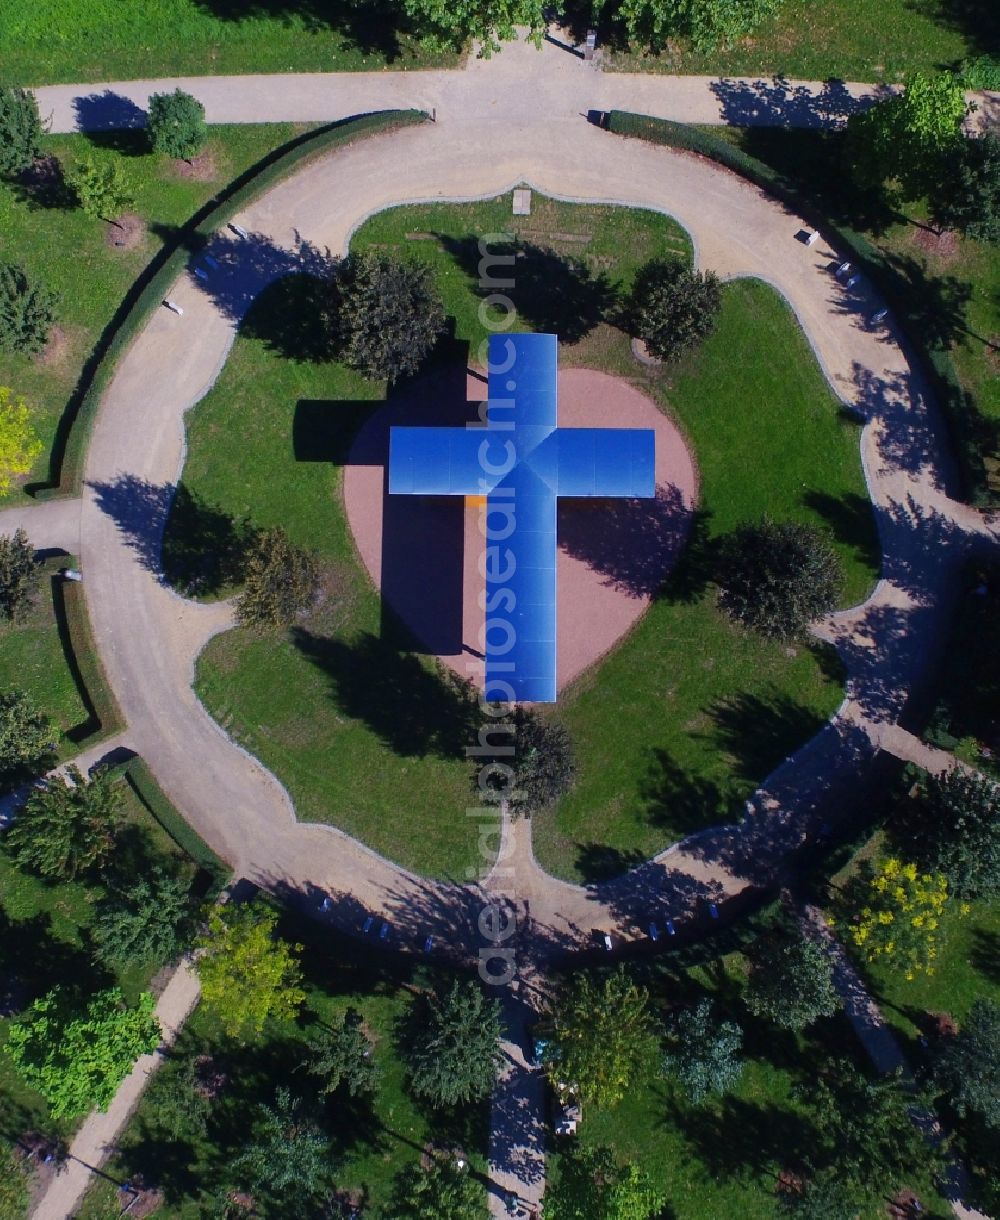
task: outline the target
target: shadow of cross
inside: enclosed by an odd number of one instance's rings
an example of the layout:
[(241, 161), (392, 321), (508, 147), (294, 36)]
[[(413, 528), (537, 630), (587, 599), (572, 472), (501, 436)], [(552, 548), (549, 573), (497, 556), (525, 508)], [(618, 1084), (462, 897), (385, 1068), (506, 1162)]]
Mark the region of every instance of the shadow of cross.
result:
[(655, 495), (655, 433), (650, 429), (564, 428), (557, 424), (558, 339), (554, 334), (493, 334), (489, 340), (487, 418), (485, 424), (460, 427), (394, 427), (390, 430), (388, 496), (484, 497), (485, 659), (485, 697), (504, 701), (555, 702), (557, 695), (556, 654), (556, 604), (557, 508), (560, 497), (651, 498)]

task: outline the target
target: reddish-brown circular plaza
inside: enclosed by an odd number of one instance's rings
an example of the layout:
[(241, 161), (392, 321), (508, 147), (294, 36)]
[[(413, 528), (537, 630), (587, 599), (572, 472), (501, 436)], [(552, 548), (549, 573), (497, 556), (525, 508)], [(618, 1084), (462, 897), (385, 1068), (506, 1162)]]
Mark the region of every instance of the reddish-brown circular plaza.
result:
[[(487, 394), (482, 374), (458, 370), (419, 379), (378, 411), (365, 423), (353, 445), (343, 480), (346, 511), (358, 550), (390, 613), (398, 615), (424, 647), (465, 678), (482, 683), (484, 578), (481, 570), (485, 545), (482, 503), (457, 497), (389, 496), (385, 488), (389, 429), (396, 425), (452, 425), (478, 418), (478, 404)], [(643, 613), (680, 552), (688, 531), (697, 490), (697, 470), (679, 431), (650, 398), (624, 380), (591, 370), (571, 369), (559, 371), (559, 424), (564, 427), (653, 428), (656, 436), (656, 498), (649, 500), (560, 500), (558, 512), (557, 607), (557, 671), (560, 690), (606, 653)]]

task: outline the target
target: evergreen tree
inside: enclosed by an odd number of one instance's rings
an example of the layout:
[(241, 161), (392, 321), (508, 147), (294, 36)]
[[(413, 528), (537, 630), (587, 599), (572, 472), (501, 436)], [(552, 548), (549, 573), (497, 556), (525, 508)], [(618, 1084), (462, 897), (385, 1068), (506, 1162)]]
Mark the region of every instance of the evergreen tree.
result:
[(743, 1071), (743, 1064), (739, 1056), (743, 1040), (743, 1031), (735, 1022), (719, 1021), (713, 1016), (711, 1000), (703, 997), (695, 1007), (679, 1012), (669, 1026), (669, 1046), (663, 1060), (664, 1072), (678, 1080), (692, 1101), (699, 1104), (712, 1093), (724, 1093), (735, 1085)]
[(162, 964), (174, 958), (186, 947), (194, 933), (193, 909), (187, 880), (155, 865), (148, 875), (140, 876), (109, 892), (97, 905), (93, 929), (96, 954), (101, 961), (113, 967), (129, 966), (142, 963)]
[(286, 1088), (278, 1088), (273, 1106), (262, 1104), (257, 1107), (252, 1134), (244, 1149), (234, 1161), (230, 1173), (235, 1184), (253, 1195), (255, 1215), (278, 1220), (311, 1220), (320, 1213), (320, 1208), (332, 1186), (333, 1161), (330, 1140), (313, 1121), (303, 1114), (301, 1101), (293, 1098)]
[(658, 359), (672, 361), (709, 336), (714, 330), (721, 307), (721, 286), (714, 273), (693, 271), (679, 258), (651, 260), (639, 270), (624, 310), (625, 322), (630, 334), (644, 341), (651, 354)]
[(571, 739), (565, 727), (556, 721), (541, 717), (534, 709), (521, 706), (491, 704), (486, 710), (479, 739), (488, 743), (490, 765), (483, 766), (483, 757), (477, 758), (476, 783), (490, 799), (509, 799), (512, 806), (530, 813), (550, 805), (572, 786), (575, 775), (575, 763)]
[(0, 174), (9, 176), (18, 174), (29, 168), (37, 157), (41, 155), (41, 139), (43, 131), (36, 98), (33, 93), (19, 88), (0, 87)]
[(57, 732), (51, 721), (36, 708), (29, 695), (24, 691), (15, 689), (0, 695), (0, 784), (9, 785), (19, 780), (36, 776), (54, 764)]
[(35, 552), (23, 528), (17, 528), (13, 535), (0, 535), (0, 617), (12, 621), (24, 620), (38, 587), (39, 575), (39, 564), (35, 557)]
[(962, 140), (948, 153), (942, 171), (930, 186), (930, 206), (935, 222), (943, 228), (956, 230), (973, 239), (994, 242), (1000, 241), (1000, 137), (989, 131), (978, 137)]
[(960, 1115), (975, 1114), (1000, 1138), (1000, 1005), (991, 1000), (979, 998), (974, 1003), (958, 1034), (945, 1040), (935, 1056), (932, 1071), (934, 1082)]
[(481, 1184), (465, 1169), (459, 1167), (453, 1158), (435, 1157), (426, 1165), (418, 1163), (410, 1165), (396, 1179), (390, 1213), (392, 1220), (485, 1220), (487, 1213), (485, 1192)]
[[(45, 347), (55, 318), (56, 295), (48, 289), (42, 280), (30, 278), (22, 265), (0, 262), (0, 352), (28, 354), (37, 353)], [(8, 391), (0, 403), (5, 413), (12, 408)], [(14, 399), (13, 408), (23, 405), (23, 399)]]
[(120, 783), (106, 770), (98, 769), (87, 779), (76, 766), (68, 766), (65, 776), (52, 776), (41, 789), (35, 789), (6, 832), (7, 848), (17, 864), (47, 877), (71, 880), (80, 874), (101, 866), (111, 854), (122, 817), (122, 795)]
[(904, 803), (894, 823), (893, 833), (911, 848), (921, 868), (947, 877), (951, 893), (962, 899), (990, 897), (1000, 893), (1000, 783), (987, 776), (956, 768), (942, 775), (925, 775), (919, 784), (914, 798)]
[(476, 982), (455, 980), (448, 988), (441, 988), (417, 998), (404, 1025), (401, 1050), (409, 1072), (411, 1087), (415, 1094), (430, 1101), (432, 1105), (445, 1107), (471, 1103), (489, 1097), (503, 1060), (499, 1045), (502, 1031), (499, 1003), (485, 995), (483, 990)]
[(320, 1078), (320, 1091), (323, 1096), (332, 1094), (343, 1086), (352, 1097), (373, 1093), (377, 1087), (378, 1071), (374, 1058), (372, 1042), (364, 1031), (362, 1017), (355, 1008), (349, 1008), (328, 1028), (323, 1028), (309, 1043), (309, 1057), (306, 1066), (309, 1073)]
[(261, 630), (289, 624), (315, 599), (319, 581), (319, 568), (314, 554), (293, 545), (281, 526), (258, 532), (250, 545), (246, 560), (244, 589), (235, 602), (238, 623)]

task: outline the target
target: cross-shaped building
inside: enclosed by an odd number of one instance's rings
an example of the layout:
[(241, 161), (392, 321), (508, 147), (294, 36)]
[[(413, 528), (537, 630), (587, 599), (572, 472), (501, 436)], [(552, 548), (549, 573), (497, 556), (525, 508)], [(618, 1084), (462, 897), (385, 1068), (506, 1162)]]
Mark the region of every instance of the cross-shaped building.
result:
[(556, 510), (559, 497), (649, 498), (655, 495), (655, 433), (648, 429), (559, 428), (557, 421), (557, 336), (545, 334), (495, 334), (490, 337), (487, 421), (465, 427), (393, 427), (390, 433), (389, 494), (485, 496), (484, 615), (485, 697), (503, 702), (554, 702), (557, 697), (556, 650)]

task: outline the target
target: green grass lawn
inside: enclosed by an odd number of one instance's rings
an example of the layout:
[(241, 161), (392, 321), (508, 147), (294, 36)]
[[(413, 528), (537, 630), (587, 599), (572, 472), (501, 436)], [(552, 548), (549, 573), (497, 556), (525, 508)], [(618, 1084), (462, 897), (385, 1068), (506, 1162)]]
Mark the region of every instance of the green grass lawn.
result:
[[(210, 504), (263, 525), (282, 522), (296, 541), (316, 548), (325, 564), (329, 596), (306, 629), (329, 642), (318, 665), (301, 653), (292, 636), (259, 637), (236, 631), (212, 641), (199, 663), (197, 689), (213, 715), (287, 783), (301, 818), (328, 820), (411, 868), (456, 877), (475, 859), (477, 829), (463, 814), (469, 802), (469, 774), (459, 748), (449, 755), (395, 751), (378, 717), (346, 705), (337, 693), (346, 668), (372, 666), (373, 689), (401, 690), (421, 680), (428, 698), (442, 694), (393, 643), (379, 648), (379, 603), (356, 557), (340, 499), (339, 466), (288, 461), (296, 401), (326, 399), (344, 403), (324, 445), (337, 458), (381, 391), (340, 367), (278, 358), (262, 339), (243, 336), (215, 388), (190, 414), (184, 486)], [(537, 845), (545, 867), (568, 876), (594, 875), (633, 853), (650, 854), (687, 830), (717, 821), (792, 748), (807, 738), (842, 698), (839, 677), (811, 648), (785, 649), (732, 630), (705, 595), (664, 597), (595, 674), (584, 677), (560, 702), (558, 713), (576, 738), (579, 784), (556, 811), (536, 820)], [(870, 516), (864, 506), (857, 433), (844, 422), (787, 307), (763, 284), (728, 285), (719, 332), (702, 353), (671, 376), (642, 377), (620, 332), (601, 324), (561, 351), (567, 363), (596, 365), (635, 378), (677, 415), (701, 461), (706, 529), (711, 536), (764, 511), (835, 524), (849, 576), (845, 604), (862, 597), (872, 582)], [(559, 204), (537, 198), (531, 218), (511, 218), (507, 200), (474, 205), (404, 208), (376, 215), (358, 231), (355, 245), (391, 249), (434, 266), (460, 341), (481, 339), (474, 288), (479, 254), (473, 235), (519, 227), (532, 285), (536, 266), (558, 287), (519, 299), (522, 325), (566, 329), (601, 297), (600, 275), (627, 284), (637, 265), (655, 253), (690, 251), (686, 237), (665, 216)], [(580, 259), (575, 276), (552, 266), (552, 249)], [(399, 714), (413, 718), (412, 700), (397, 698)], [(775, 458), (760, 461), (762, 437)]]
[[(156, 1214), (167, 1220), (191, 1220), (207, 1214), (198, 1193), (211, 1191), (224, 1175), (231, 1157), (245, 1146), (254, 1103), (272, 1103), (276, 1087), (283, 1086), (304, 1099), (333, 1142), (336, 1188), (365, 1198), (365, 1215), (382, 1215), (394, 1177), (430, 1143), (463, 1147), (477, 1173), (485, 1171), (486, 1107), (470, 1106), (463, 1115), (433, 1114), (415, 1102), (406, 1089), (404, 1067), (396, 1048), (394, 1030), (418, 984), (405, 962), (373, 959), (370, 953), (293, 922), (283, 933), (307, 945), (304, 963), (307, 1002), (298, 1021), (271, 1023), (260, 1040), (242, 1046), (225, 1037), (211, 1013), (200, 1006), (184, 1029), (175, 1053), (161, 1071), (171, 1074), (186, 1058), (209, 1054), (228, 1079), (212, 1107), (207, 1134), (186, 1133), (170, 1138), (158, 1127), (156, 1089), (149, 1093), (128, 1127), (116, 1158), (105, 1168), (111, 1178), (120, 1181), (140, 1173), (165, 1191), (165, 1204)], [(337, 1095), (325, 1104), (315, 1098), (317, 1080), (300, 1069), (306, 1057), (305, 1043), (315, 1030), (352, 1006), (358, 1010), (375, 1045), (375, 1056), (382, 1078), (373, 1099)], [(96, 1220), (107, 1215), (117, 1190), (105, 1182), (91, 1191), (79, 1215), (81, 1220)]]
[(991, 0), (973, 0), (964, 6), (927, 0), (821, 0), (787, 0), (777, 15), (731, 50), (699, 55), (684, 47), (657, 56), (611, 53), (610, 65), (621, 70), (730, 75), (779, 75), (810, 80), (900, 80), (913, 71), (953, 64), (982, 51), (996, 51), (1000, 45), (1000, 26)]
[[(34, 423), (46, 446), (23, 484), (48, 481), (51, 448), (57, 427), (78, 382), (86, 360), (136, 278), (165, 243), (175, 241), (177, 231), (220, 187), (307, 128), (289, 124), (212, 127), (207, 149), (211, 176), (204, 181), (181, 176), (175, 163), (161, 154), (145, 153), (142, 135), (126, 134), (109, 138), (124, 149), (124, 166), (134, 188), (137, 215), (145, 222), (145, 232), (133, 249), (119, 249), (110, 244), (116, 232), (108, 223), (87, 218), (77, 207), (66, 207), (59, 193), (31, 191), (16, 183), (0, 179), (0, 258), (15, 258), (59, 294), (57, 331), (47, 352), (34, 356), (5, 356), (0, 382), (23, 394), (34, 411)], [(85, 136), (46, 136), (43, 141), (44, 151), (66, 165), (89, 154), (100, 160), (123, 156), (105, 143), (98, 146)], [(7, 507), (24, 498), (24, 491), (16, 487), (1, 505)]]
[(53, 580), (59, 567), (73, 564), (72, 558), (61, 557), (47, 560), (43, 566), (37, 594), (25, 621), (0, 625), (0, 690), (23, 689), (31, 695), (38, 708), (52, 719), (59, 731), (59, 755), (70, 758), (77, 750), (78, 731), (86, 731), (90, 717), (88, 709), (82, 697), (67, 650), (70, 645), (61, 632), (53, 601)]
[[(16, 979), (23, 989), (23, 1006), (55, 986), (80, 986), (85, 992), (118, 984), (132, 1003), (149, 984), (154, 972), (153, 966), (130, 966), (111, 975), (90, 958), (88, 929), (92, 921), (94, 904), (106, 892), (99, 882), (88, 880), (53, 883), (18, 869), (0, 844), (0, 979)], [(122, 786), (125, 821), (116, 850), (116, 862), (129, 876), (148, 869), (152, 861), (165, 861), (194, 879), (195, 868), (151, 816), (124, 780)], [(63, 1136), (69, 1135), (77, 1123), (52, 1118), (42, 1097), (22, 1083), (2, 1049), (9, 1021), (0, 1017), (0, 1137), (14, 1139), (32, 1129)]]
[(454, 62), (454, 57), (430, 55), (399, 27), (398, 10), (386, 3), (351, 4), (338, 0), (327, 3), (242, 5), (228, 0), (44, 0), (26, 6), (15, 0), (0, 0), (0, 23), (4, 44), (0, 84), (32, 85), (62, 82), (103, 81), (162, 76), (320, 71), (375, 70), (387, 67), (416, 68)]

